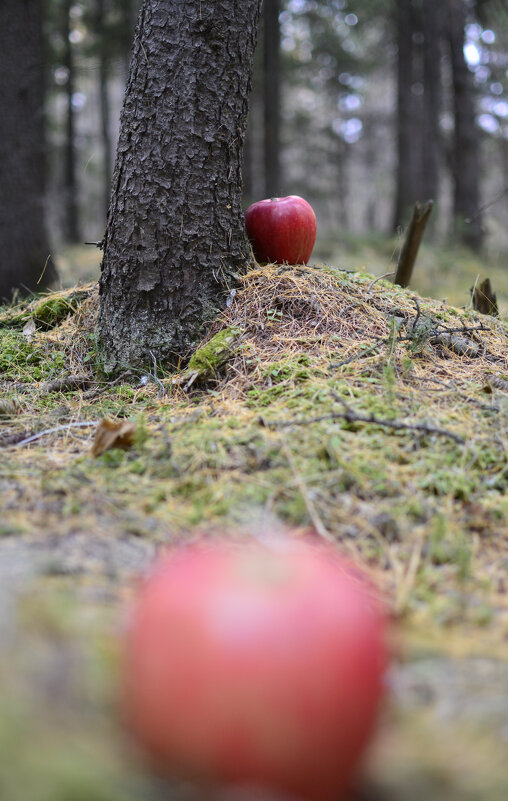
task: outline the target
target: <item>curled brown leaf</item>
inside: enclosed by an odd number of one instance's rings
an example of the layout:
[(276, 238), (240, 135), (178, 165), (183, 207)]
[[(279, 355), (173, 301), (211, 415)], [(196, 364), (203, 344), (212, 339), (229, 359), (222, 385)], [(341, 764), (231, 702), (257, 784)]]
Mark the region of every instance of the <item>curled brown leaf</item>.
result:
[(113, 448), (128, 449), (133, 445), (136, 431), (136, 427), (134, 423), (127, 421), (114, 421), (104, 417), (100, 422), (95, 432), (94, 440), (91, 451), (93, 456), (97, 457), (106, 451)]

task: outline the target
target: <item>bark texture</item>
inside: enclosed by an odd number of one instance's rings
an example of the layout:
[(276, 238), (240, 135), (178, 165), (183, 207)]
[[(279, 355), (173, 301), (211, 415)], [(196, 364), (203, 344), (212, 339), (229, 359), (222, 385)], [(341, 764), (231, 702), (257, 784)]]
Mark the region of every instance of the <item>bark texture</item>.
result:
[(454, 184), (454, 209), (455, 229), (457, 236), (474, 250), (480, 250), (482, 243), (483, 235), (480, 208), (480, 152), (479, 133), (476, 123), (473, 78), (464, 56), (464, 45), (466, 17), (466, 5), (464, 0), (447, 0), (447, 29), (450, 52), (454, 98), (454, 118), (455, 124), (452, 160)]
[(138, 20), (123, 111), (104, 247), (101, 282), (100, 335), (107, 373), (127, 365), (151, 365), (152, 359), (175, 364), (188, 353), (202, 335), (204, 326), (224, 306), (230, 287), (250, 263), (250, 248), (245, 236), (241, 198), (241, 161), (260, 0), (144, 0)]
[(43, 104), (44, 100), (44, 57), (42, 35), (42, 0), (3, 0), (0, 4), (0, 105), (2, 109), (0, 116), (0, 299), (9, 299), (16, 288), (23, 294), (49, 285), (56, 277), (56, 271), (50, 260), (44, 268), (49, 254), (49, 246), (44, 221), (44, 162), (45, 158)]

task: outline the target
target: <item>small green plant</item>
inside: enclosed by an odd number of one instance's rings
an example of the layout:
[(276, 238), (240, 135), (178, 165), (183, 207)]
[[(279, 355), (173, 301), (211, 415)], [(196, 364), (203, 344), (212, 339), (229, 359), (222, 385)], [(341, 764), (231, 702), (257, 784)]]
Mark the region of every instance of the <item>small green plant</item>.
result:
[(273, 308), (269, 308), (266, 312), (267, 317), (270, 322), (279, 321), (283, 318), (283, 313), (281, 309)]

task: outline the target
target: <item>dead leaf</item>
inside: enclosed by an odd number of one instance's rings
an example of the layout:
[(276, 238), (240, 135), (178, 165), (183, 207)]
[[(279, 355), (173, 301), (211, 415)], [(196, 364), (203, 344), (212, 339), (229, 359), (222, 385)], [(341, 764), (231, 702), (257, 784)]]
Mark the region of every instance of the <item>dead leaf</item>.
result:
[(36, 325), (34, 319), (30, 318), (24, 326), (21, 332), (28, 342), (30, 342), (36, 330)]
[(91, 451), (93, 456), (97, 457), (106, 451), (113, 448), (118, 448), (126, 450), (130, 448), (134, 442), (136, 427), (134, 423), (126, 421), (114, 421), (103, 417), (95, 431), (94, 440)]

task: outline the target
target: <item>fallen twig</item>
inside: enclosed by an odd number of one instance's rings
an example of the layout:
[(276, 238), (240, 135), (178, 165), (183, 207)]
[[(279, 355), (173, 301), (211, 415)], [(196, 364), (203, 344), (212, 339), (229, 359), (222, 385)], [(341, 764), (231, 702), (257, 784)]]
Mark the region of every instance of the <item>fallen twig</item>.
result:
[(92, 381), (88, 376), (80, 375), (70, 375), (52, 381), (44, 382), (41, 386), (41, 394), (48, 394), (54, 392), (64, 392), (79, 389), (83, 389), (89, 386)]
[(416, 330), (417, 325), (419, 320), (421, 316), (421, 309), (420, 305), (418, 301), (414, 296), (412, 300), (415, 305), (416, 309), (416, 316), (413, 321), (412, 326), (413, 331)]
[[(475, 398), (471, 397), (459, 389), (455, 386), (435, 377), (426, 377), (420, 376), (417, 381), (424, 383), (433, 383), (441, 385), (446, 391), (452, 392), (466, 402), (484, 411), (491, 413), (496, 413), (500, 411), (500, 407), (493, 404), (489, 404), (483, 403)], [(504, 382), (506, 385), (506, 390), (508, 390), (508, 382)], [(485, 380), (489, 381), (489, 375), (487, 375)], [(436, 391), (444, 391), (442, 390), (433, 390)]]
[(83, 397), (87, 399), (91, 399), (105, 392), (110, 388), (130, 377), (135, 377), (135, 373), (131, 371), (127, 371), (115, 379), (109, 382), (105, 385), (97, 389), (91, 390), (84, 392)]
[(369, 283), (369, 284), (367, 288), (367, 292), (370, 292), (371, 288), (378, 282), (386, 278), (391, 277), (395, 275), (395, 271), (391, 271), (383, 274), (377, 277)]
[(477, 331), (486, 331), (490, 328), (482, 323), (476, 326), (465, 326), (454, 328), (449, 328), (445, 326), (441, 326), (437, 327), (434, 333), (437, 335), (443, 333), (471, 333)]
[[(472, 333), (478, 331), (490, 330), (487, 326), (482, 323), (476, 326), (463, 326), (459, 328), (450, 328), (438, 325), (434, 328), (429, 329), (426, 333), (426, 341), (444, 334), (461, 333)], [(356, 360), (372, 353), (380, 347), (391, 342), (393, 337), (389, 336), (387, 337), (379, 338), (370, 346), (359, 351), (350, 357), (340, 362), (330, 364), (329, 368), (333, 370), (346, 365)], [(395, 340), (396, 344), (415, 340), (415, 332), (408, 335), (403, 335), (399, 334)], [(421, 318), (418, 312), (412, 327)]]
[(19, 447), (30, 443), (44, 436), (75, 427), (88, 427), (97, 425), (98, 421), (95, 420), (89, 421), (76, 422), (58, 426), (43, 431), (33, 435), (16, 443), (13, 443), (13, 447)]
[(376, 425), (394, 430), (406, 430), (446, 437), (460, 444), (465, 444), (465, 438), (449, 430), (423, 423), (407, 423), (397, 420), (387, 420), (377, 417), (373, 414), (367, 415), (360, 414), (351, 409), (341, 397), (332, 392), (332, 397), (344, 406), (344, 412), (332, 412), (311, 418), (304, 418), (285, 421), (267, 421), (262, 418), (262, 424), (268, 428), (279, 429), (312, 424), (329, 420), (342, 419), (350, 423), (361, 422)]
[(382, 345), (387, 343), (387, 338), (380, 338), (372, 345), (356, 353), (350, 357), (342, 361), (337, 363), (333, 363), (329, 365), (330, 369), (335, 369), (346, 365), (373, 352), (378, 349)]

